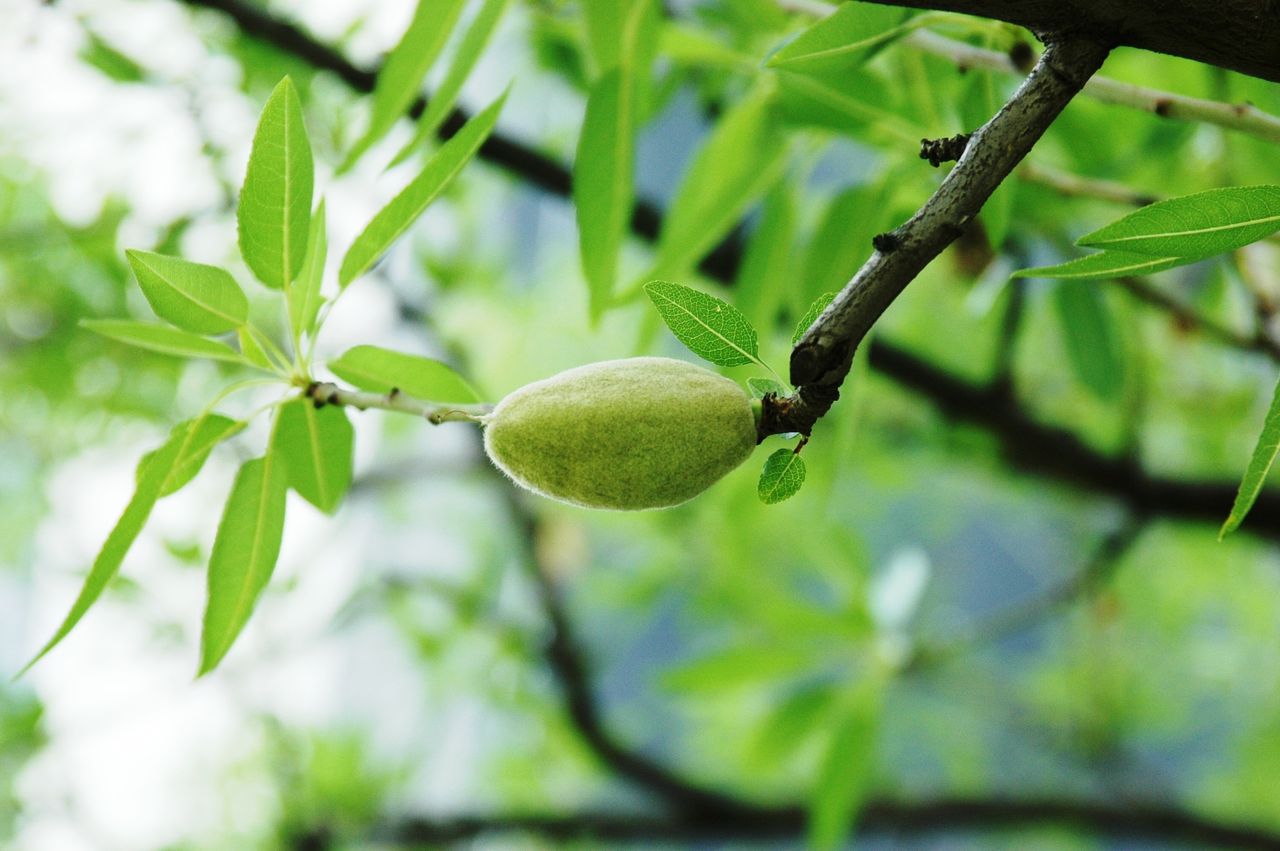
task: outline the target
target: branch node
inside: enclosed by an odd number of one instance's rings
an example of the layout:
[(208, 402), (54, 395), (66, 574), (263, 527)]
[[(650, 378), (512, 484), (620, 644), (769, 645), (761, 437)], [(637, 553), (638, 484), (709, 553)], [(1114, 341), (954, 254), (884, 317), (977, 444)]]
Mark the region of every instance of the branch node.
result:
[(926, 160), (935, 168), (939, 167), (942, 163), (957, 160), (963, 155), (973, 133), (962, 133), (954, 136), (935, 139), (921, 138), (919, 157)]
[(877, 234), (872, 239), (872, 244), (874, 249), (882, 254), (888, 254), (895, 250), (900, 246), (901, 242), (900, 238), (893, 231)]
[(1012, 64), (1021, 72), (1026, 73), (1030, 71), (1034, 64), (1035, 58), (1035, 52), (1029, 43), (1023, 40), (1019, 40), (1012, 45), (1008, 52), (1008, 56)]

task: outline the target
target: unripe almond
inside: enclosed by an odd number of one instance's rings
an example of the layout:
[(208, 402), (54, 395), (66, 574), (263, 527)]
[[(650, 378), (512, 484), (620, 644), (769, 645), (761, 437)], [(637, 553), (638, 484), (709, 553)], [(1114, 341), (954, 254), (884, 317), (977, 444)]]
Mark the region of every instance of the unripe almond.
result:
[(751, 400), (736, 383), (699, 366), (668, 358), (645, 357), (601, 362), (575, 368), (518, 389), (502, 400), (485, 420), (485, 450), (493, 462), (519, 484), (542, 495), (584, 507), (629, 510), (674, 506), (696, 496), (746, 459), (756, 446), (756, 421)]

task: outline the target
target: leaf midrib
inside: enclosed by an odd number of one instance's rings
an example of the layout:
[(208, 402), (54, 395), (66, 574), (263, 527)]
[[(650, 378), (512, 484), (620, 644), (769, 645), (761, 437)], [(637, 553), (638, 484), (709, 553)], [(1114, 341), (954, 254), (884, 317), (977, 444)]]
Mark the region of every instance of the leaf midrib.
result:
[(732, 340), (726, 337), (682, 304), (659, 291), (655, 291), (656, 296), (668, 302), (683, 312), (700, 325), (752, 362), (759, 362), (758, 357), (744, 349)]
[(244, 319), (225, 312), (220, 308), (198, 298), (192, 293), (182, 289), (174, 283), (162, 272), (148, 262), (148, 256), (142, 252), (134, 252), (130, 255), (138, 260), (136, 261), (154, 275), (159, 281), (173, 292), (198, 307), (236, 326), (243, 324)]

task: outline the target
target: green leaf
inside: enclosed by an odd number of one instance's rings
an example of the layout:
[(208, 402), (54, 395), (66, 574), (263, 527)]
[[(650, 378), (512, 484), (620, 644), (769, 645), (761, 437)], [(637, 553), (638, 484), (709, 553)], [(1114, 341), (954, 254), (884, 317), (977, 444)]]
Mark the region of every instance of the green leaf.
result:
[(837, 295), (833, 292), (828, 292), (821, 295), (812, 303), (798, 322), (793, 333), (792, 344), (796, 344), (821, 313), (828, 307)]
[(789, 679), (812, 665), (812, 651), (795, 646), (773, 645), (767, 646), (730, 647), (670, 669), (662, 675), (662, 685), (668, 689), (688, 693), (709, 693), (774, 684), (779, 680)]
[(1280, 450), (1280, 383), (1278, 382), (1264, 424), (1241, 482), (1231, 512), (1219, 531), (1219, 540), (1238, 528), (1252, 507)]
[(758, 495), (761, 501), (767, 504), (775, 504), (791, 497), (802, 487), (805, 477), (805, 465), (799, 454), (792, 449), (782, 448), (771, 454), (764, 465), (758, 484)]
[(750, 54), (737, 50), (698, 28), (684, 25), (677, 21), (668, 20), (663, 23), (660, 35), (659, 52), (665, 60), (677, 65), (704, 70), (712, 68), (738, 72), (747, 71), (755, 72), (758, 67), (758, 60)]
[(1111, 401), (1117, 398), (1124, 385), (1124, 360), (1118, 335), (1102, 294), (1096, 287), (1074, 283), (1058, 284), (1053, 290), (1053, 299), (1062, 330), (1069, 362), (1081, 384), (1100, 400)]
[(827, 718), (835, 702), (836, 694), (828, 684), (802, 685), (772, 710), (760, 724), (751, 749), (751, 758), (761, 765), (778, 766), (793, 756), (814, 735), (828, 729)]
[(850, 187), (837, 194), (826, 207), (815, 231), (805, 247), (799, 285), (792, 287), (795, 297), (792, 303), (797, 311), (828, 291), (837, 291), (844, 287), (872, 253), (872, 238), (886, 223), (886, 210), (890, 209), (896, 181), (890, 175), (874, 184)]
[(574, 164), (573, 193), (579, 231), (582, 266), (588, 283), (590, 316), (594, 322), (602, 315), (612, 299), (619, 252), (629, 223), (634, 193), (633, 185), (635, 116), (634, 91), (621, 69), (614, 69), (601, 78), (593, 88), (589, 97)]
[(288, 310), (295, 344), (305, 334), (314, 335), (316, 318), (322, 301), (321, 289), (327, 252), (327, 237), (325, 203), (322, 198), (312, 217), (304, 263), (296, 281), (287, 290)]
[(226, 344), (161, 324), (126, 320), (80, 320), (80, 326), (101, 335), (134, 346), (180, 357), (202, 357), (245, 364), (250, 362)]
[(872, 127), (882, 129), (892, 137), (902, 140), (919, 136), (914, 127), (883, 106), (891, 101), (887, 89), (878, 78), (864, 74), (833, 81), (779, 69), (776, 73), (781, 117), (791, 125), (821, 127), (848, 135), (859, 133)]
[(1023, 269), (1013, 273), (1012, 278), (1041, 278), (1065, 280), (1102, 280), (1122, 277), (1147, 275), (1178, 266), (1196, 262), (1199, 258), (1156, 257), (1119, 251), (1105, 251), (1078, 258), (1056, 265)]
[(678, 284), (661, 281), (652, 281), (645, 285), (644, 289), (673, 334), (695, 354), (715, 364), (728, 367), (759, 361), (757, 349), (757, 333), (740, 311), (728, 303), (708, 294)]
[(509, 92), (509, 87), (496, 101), (469, 121), (458, 133), (442, 146), (413, 181), (375, 216), (356, 239), (343, 259), (339, 275), (340, 286), (344, 287), (370, 267), (379, 257), (417, 218), (456, 176), (476, 152), (492, 130)]
[(815, 24), (772, 57), (767, 64), (772, 67), (804, 72), (847, 73), (855, 71), (885, 46), (914, 28), (907, 20), (911, 13), (903, 9), (863, 3), (845, 3), (837, 8), (834, 13)]
[(131, 58), (117, 50), (93, 32), (86, 29), (87, 41), (78, 54), (80, 59), (100, 72), (113, 81), (121, 83), (131, 83), (142, 82), (146, 77), (146, 70)]
[(444, 363), (425, 357), (407, 354), (370, 345), (362, 345), (350, 349), (337, 359), (328, 363), (328, 368), (340, 378), (363, 390), (385, 394), (395, 388), (415, 398), (446, 404), (468, 404), (478, 402), (480, 398), (464, 379)]
[(271, 371), (275, 371), (276, 367), (253, 333), (247, 325), (236, 330), (241, 353), (247, 361), (260, 368)]
[(507, 0), (482, 0), (480, 8), (462, 38), (444, 78), (428, 100), (427, 107), (418, 123), (414, 138), (410, 140), (392, 160), (389, 167), (403, 162), (419, 147), (435, 134), (454, 107), (463, 85), (485, 48), (506, 6)]
[[(181, 489), (196, 476), (215, 446), (242, 431), (247, 423), (216, 414), (208, 414), (199, 418), (186, 421), (173, 428), (173, 439), (181, 438), (179, 454), (173, 462), (160, 490), (160, 497), (169, 495)], [(139, 464), (136, 477), (140, 481), (160, 450), (155, 450), (143, 456)]]
[(182, 450), (190, 423), (184, 423), (174, 428), (164, 444), (141, 459), (137, 471), (135, 492), (98, 554), (70, 611), (52, 637), (19, 673), (24, 673), (59, 643), (75, 626), (118, 573), (125, 556), (144, 526), (156, 502), (163, 494), (163, 489)]
[(809, 846), (816, 849), (833, 849), (840, 846), (850, 831), (857, 811), (867, 794), (873, 765), (876, 731), (880, 715), (881, 691), (878, 683), (867, 682), (857, 688), (832, 734), (830, 743), (821, 764), (810, 802)]
[(352, 476), (354, 432), (345, 412), (340, 406), (330, 405), (318, 409), (310, 400), (299, 398), (290, 401), (280, 407), (271, 451), (283, 461), (290, 486), (302, 497), (323, 511), (331, 514), (337, 507), (350, 484)]
[(661, 21), (660, 6), (653, 0), (585, 0), (582, 6), (586, 29), (588, 51), (598, 74), (604, 74), (620, 66), (638, 64), (641, 74), (647, 74), (648, 65), (657, 47)]
[(748, 206), (769, 188), (781, 174), (787, 162), (787, 145), (771, 121), (771, 101), (767, 92), (760, 90), (739, 101), (717, 124), (699, 150), (683, 177), (664, 220), (654, 269), (649, 278), (684, 274), (739, 221)]
[(765, 395), (772, 393), (780, 397), (788, 395), (788, 391), (781, 383), (774, 379), (754, 377), (747, 380), (748, 388), (754, 398), (763, 399)]
[(263, 284), (275, 289), (285, 288), (298, 273), (304, 261), (309, 231), (314, 177), (312, 154), (296, 89), (289, 77), (285, 77), (276, 87), (264, 107), (253, 142), (237, 211), (237, 221), (240, 250), (245, 262)]
[(444, 46), (464, 6), (464, 0), (418, 0), (413, 16), (403, 36), (388, 56), (378, 74), (374, 91), (370, 125), (339, 168), (339, 172), (346, 171), (372, 145), (382, 138), (404, 114), (419, 94), (424, 77)]
[(258, 598), (271, 576), (280, 550), (284, 522), (287, 479), (282, 461), (269, 449), (267, 455), (244, 463), (237, 474), (219, 524), (208, 568), (208, 593), (201, 638), (201, 660), (197, 676), (201, 676), (215, 668), (230, 648), (251, 614)]
[(140, 250), (127, 250), (126, 255), (144, 295), (158, 316), (179, 328), (199, 334), (218, 334), (230, 331), (244, 324), (248, 317), (248, 301), (242, 290), (229, 273), (218, 267)]
[(1266, 237), (1280, 230), (1280, 186), (1264, 185), (1215, 189), (1148, 205), (1078, 240), (1078, 245), (1111, 248), (1161, 257), (1205, 257), (1233, 250)]
[(765, 198), (757, 225), (749, 237), (738, 276), (733, 288), (735, 302), (753, 324), (762, 327), (771, 327), (780, 305), (795, 279), (794, 261), (797, 203), (794, 190), (784, 181), (779, 181)]

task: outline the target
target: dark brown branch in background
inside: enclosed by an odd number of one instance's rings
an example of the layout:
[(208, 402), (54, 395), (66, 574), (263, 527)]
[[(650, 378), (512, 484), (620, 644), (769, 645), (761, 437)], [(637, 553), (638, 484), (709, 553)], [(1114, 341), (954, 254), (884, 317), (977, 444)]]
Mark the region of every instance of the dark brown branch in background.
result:
[[(376, 79), (376, 71), (358, 68), (337, 50), (316, 40), (301, 28), (243, 0), (177, 0), (187, 6), (219, 11), (233, 19), (242, 33), (272, 45), (303, 60), (315, 68), (332, 72), (357, 92), (372, 93)], [(478, 152), (480, 158), (518, 176), (525, 183), (561, 197), (571, 197), (572, 173), (563, 163), (497, 130), (490, 134)], [(698, 268), (712, 278), (733, 280), (743, 251), (736, 230), (702, 259)], [(650, 241), (657, 240), (662, 222), (662, 211), (643, 199), (637, 199), (630, 224), (632, 231)], [(472, 117), (468, 111), (456, 107), (441, 125), (438, 134), (443, 140), (451, 137)], [(426, 98), (418, 97), (409, 108), (409, 115), (417, 119), (426, 108)]]
[[(870, 343), (871, 368), (927, 399), (946, 415), (992, 430), (1006, 456), (1022, 471), (1062, 478), (1140, 508), (1218, 525), (1235, 497), (1236, 481), (1192, 482), (1146, 474), (1133, 459), (1113, 457), (1097, 452), (1069, 431), (1040, 423), (1023, 410), (1008, 388), (984, 385), (965, 380), (888, 341), (877, 338)], [(188, 6), (220, 10), (233, 19), (244, 34), (262, 41), (322, 69), (330, 70), (358, 91), (371, 91), (375, 74), (357, 68), (336, 51), (316, 41), (304, 31), (239, 0), (181, 0)], [(495, 135), (480, 152), (481, 157), (532, 185), (565, 198), (569, 195), (570, 173), (562, 164), (508, 137)], [(1264, 490), (1244, 529), (1280, 539), (1280, 494)], [(726, 242), (701, 267), (710, 277), (729, 284), (740, 259), (741, 245)], [(652, 240), (660, 229), (661, 215), (653, 204), (639, 203), (632, 221), (633, 233)], [(448, 125), (455, 129), (465, 120), (465, 113), (455, 112)]]
[[(1153, 806), (1045, 799), (941, 798), (917, 801), (878, 800), (869, 804), (859, 816), (859, 832), (919, 834), (947, 830), (1033, 829), (1054, 826), (1079, 829), (1118, 840), (1128, 839), (1262, 851), (1280, 850), (1280, 835), (1250, 827), (1206, 820), (1183, 811)], [(729, 817), (716, 813), (692, 813), (671, 817), (590, 812), (548, 815), (412, 819), (381, 825), (374, 837), (380, 841), (408, 844), (450, 843), (515, 831), (554, 840), (588, 839), (649, 844), (666, 841), (799, 839), (804, 829), (803, 813), (794, 807), (774, 810), (761, 809), (750, 817)]]
[(1280, 6), (1273, 0), (1064, 0), (877, 0), (869, 2), (962, 13), (1021, 25), (1040, 35), (1051, 33), (1065, 34), (1187, 58), (1280, 83)]
[(876, 240), (876, 251), (792, 349), (790, 375), (797, 392), (787, 419), (779, 423), (781, 430), (807, 434), (836, 398), (850, 367), (855, 350), (875, 321), (912, 280), (963, 232), (964, 227), (975, 218), (994, 190), (1003, 182), (1103, 62), (1109, 47), (1096, 41), (1064, 37), (1050, 42), (1025, 81), (991, 120), (972, 134), (961, 157), (938, 189), (907, 223)]
[[(608, 728), (595, 695), (589, 665), (552, 579), (537, 554), (538, 519), (515, 488), (501, 479), (499, 490), (517, 538), (520, 566), (530, 581), (549, 628), (543, 651), (551, 673), (565, 702), (568, 716), (587, 745), (611, 773), (654, 795), (657, 811), (623, 812), (582, 811), (570, 813), (385, 819), (374, 826), (370, 840), (407, 844), (442, 844), (507, 833), (524, 833), (552, 840), (586, 839), (646, 845), (654, 842), (782, 838), (798, 841), (806, 829), (806, 808), (798, 803), (769, 804), (747, 800), (697, 785), (619, 741)], [(946, 797), (912, 800), (874, 799), (859, 811), (858, 830), (862, 833), (885, 832), (919, 834), (936, 831), (1037, 829), (1052, 826), (1067, 827), (1117, 839), (1129, 838), (1172, 843), (1207, 843), (1221, 848), (1280, 849), (1280, 836), (1256, 827), (1211, 819), (1158, 803), (1116, 803), (1041, 797), (1013, 798), (997, 795), (986, 797)], [(1083, 572), (1052, 597), (1075, 596), (1100, 582), (1119, 562), (1143, 528), (1144, 518), (1136, 517), (1105, 538)], [(293, 838), (293, 848), (312, 849), (331, 847), (331, 832), (322, 824)], [(477, 451), (473, 457), (493, 477), (502, 477)]]
[(1149, 523), (1149, 517), (1133, 516), (1101, 540), (1083, 568), (1075, 575), (1037, 596), (998, 612), (964, 628), (957, 634), (944, 639), (923, 641), (916, 646), (902, 668), (904, 673), (918, 672), (959, 656), (979, 646), (997, 641), (1043, 623), (1056, 612), (1089, 595), (1109, 580), (1132, 550)]

